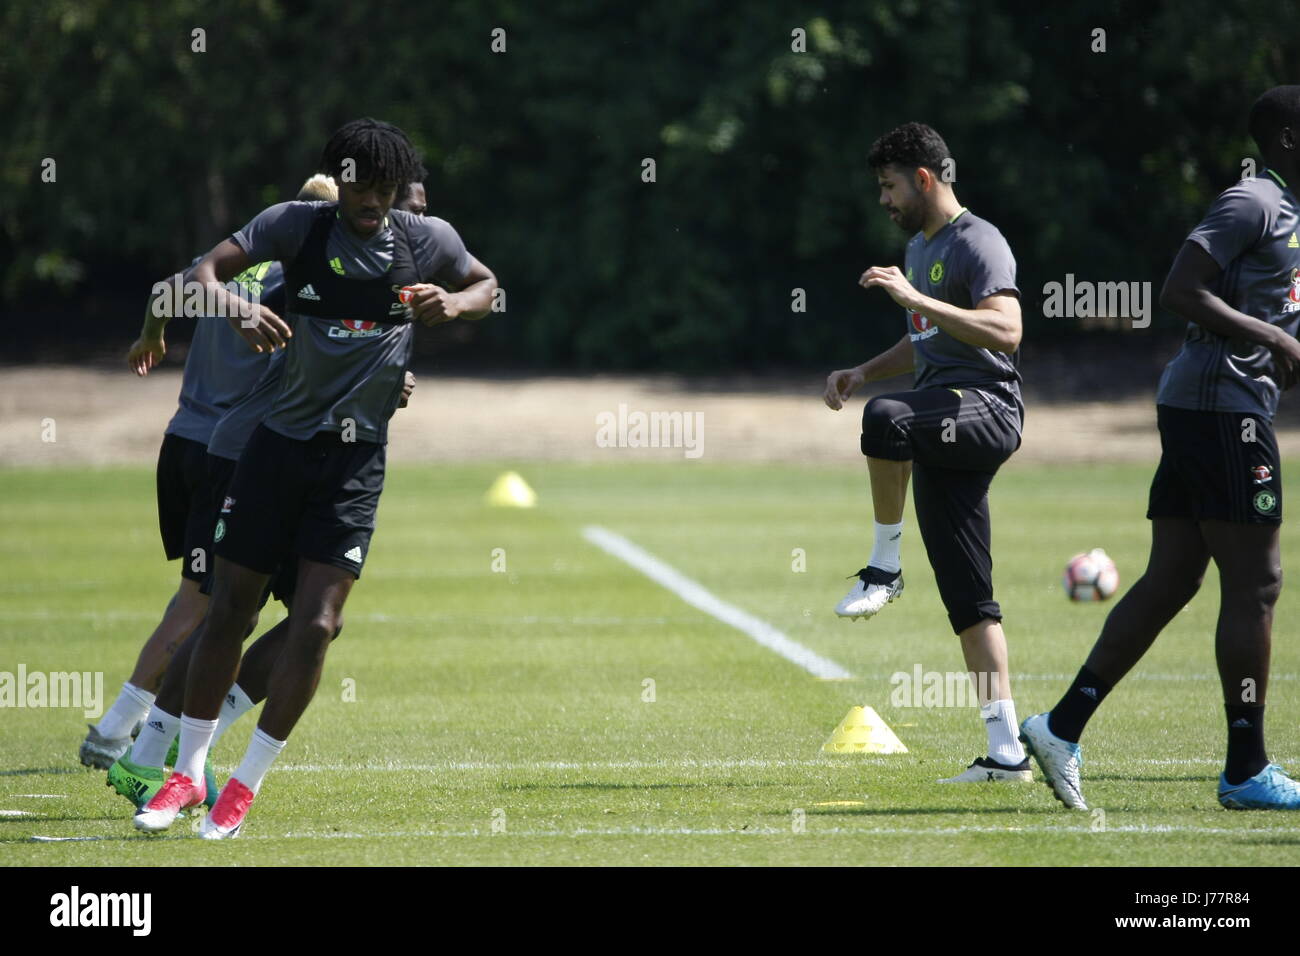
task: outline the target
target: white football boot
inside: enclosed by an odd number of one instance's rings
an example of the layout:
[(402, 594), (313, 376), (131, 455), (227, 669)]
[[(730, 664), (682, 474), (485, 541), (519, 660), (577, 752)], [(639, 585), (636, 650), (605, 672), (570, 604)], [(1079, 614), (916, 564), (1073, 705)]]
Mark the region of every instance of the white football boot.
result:
[(1021, 725), (1019, 738), (1029, 755), (1035, 758), (1054, 794), (1067, 808), (1084, 810), (1088, 808), (1081, 791), (1080, 768), (1082, 761), (1081, 745), (1061, 739), (1050, 731), (1047, 712), (1028, 717)]
[(854, 619), (873, 616), (903, 592), (903, 580), (901, 572), (890, 573), (874, 567), (865, 567), (858, 572), (858, 580), (851, 591), (839, 603), (834, 610), (837, 615)]
[(955, 783), (1019, 782), (1031, 782), (1033, 778), (1028, 757), (1017, 765), (1003, 764), (989, 757), (981, 757), (972, 762), (964, 772), (953, 777), (941, 779), (937, 782), (946, 784)]

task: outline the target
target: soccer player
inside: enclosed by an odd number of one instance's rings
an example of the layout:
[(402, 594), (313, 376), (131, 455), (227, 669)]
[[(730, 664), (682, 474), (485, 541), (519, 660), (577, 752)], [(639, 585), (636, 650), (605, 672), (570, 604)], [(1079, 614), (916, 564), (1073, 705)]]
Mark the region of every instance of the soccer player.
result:
[[(227, 488), (246, 440), (265, 414), (279, 385), (284, 355), (282, 351), (267, 356), (261, 378), (211, 426), (206, 452), (205, 472), (192, 507), (203, 512), (202, 524), (208, 529), (205, 545), (210, 556), (213, 532), (218, 525)], [(138, 739), (108, 767), (107, 784), (138, 806), (162, 786), (164, 760), (178, 733), (180, 700), (164, 701), (166, 684), (182, 685), (197, 628), (185, 637), (166, 664), (166, 676), (158, 679), (159, 690), (142, 722)], [(242, 681), (229, 689), (223, 705), (222, 730), (262, 699), (246, 693), (246, 686), (261, 687), (288, 630), (283, 620), (255, 642), (249, 652), (250, 666), (243, 668)], [(238, 281), (274, 309), (283, 309), (283, 273), (280, 263), (264, 262), (249, 268)], [(308, 178), (297, 194), (298, 201), (337, 200), (337, 186), (331, 178), (318, 174)], [(233, 350), (237, 356), (256, 355), (222, 317), (209, 317), (199, 323), (220, 323), (213, 340), (220, 342), (233, 338)], [(295, 569), (288, 563), (263, 596), (263, 604), (272, 591), (288, 607)], [(205, 602), (211, 591), (211, 567), (198, 588)], [(215, 780), (205, 764), (205, 775), (210, 785), (209, 801), (216, 801)], [(215, 358), (200, 366), (210, 374), (219, 374), (220, 366)], [(204, 346), (197, 335), (190, 354)], [(173, 686), (171, 698), (178, 696)]]
[(428, 171), (422, 168), (416, 175), (416, 180), (407, 184), (393, 204), (393, 208), (410, 212), (422, 216), (426, 214), (427, 206), (426, 192), (423, 181)]
[(238, 325), (254, 349), (288, 347), (281, 388), (265, 420), (254, 432), (238, 464), (215, 547), (214, 592), (202, 634), (190, 662), (175, 772), (135, 816), (136, 827), (150, 832), (167, 828), (183, 808), (197, 805), (205, 796), (202, 768), (225, 693), (235, 679), (246, 623), (273, 571), (287, 555), (297, 554), (299, 565), (286, 646), (276, 662), (258, 727), (244, 756), (199, 831), (207, 839), (236, 835), (266, 774), (316, 690), (328, 645), (341, 625), (343, 606), (367, 556), (383, 481), (388, 416), (398, 402), (413, 339), (412, 319), (428, 324), (487, 315), (497, 283), (492, 273), (468, 252), (456, 231), (444, 220), (391, 209), (399, 189), (420, 171), (419, 159), (404, 132), (388, 124), (365, 118), (346, 124), (325, 144), (320, 167), (340, 182), (339, 203), (285, 203), (263, 211), (233, 237), (217, 246), (196, 268), (196, 279), (212, 284), (243, 270), (249, 262), (273, 259), (285, 264), (287, 300), (293, 331), (269, 309)]
[(823, 400), (835, 411), (864, 383), (914, 371), (914, 389), (873, 397), (864, 408), (861, 449), (867, 460), (875, 522), (874, 548), (853, 589), (835, 608), (841, 617), (871, 617), (903, 591), (900, 551), (906, 490), (911, 479), (918, 525), (951, 626), (959, 637), (966, 665), (976, 683), (989, 751), (944, 783), (1022, 781), (1033, 779), (1028, 761), (1017, 735), (1001, 609), (993, 597), (987, 493), (996, 471), (1020, 445), (1023, 414), (1017, 352), (1022, 332), (1014, 257), (1001, 233), (992, 225), (961, 206), (945, 173), (954, 167), (949, 150), (937, 131), (921, 123), (908, 123), (883, 135), (873, 144), (868, 160), (880, 183), (880, 200), (893, 222), (909, 235), (904, 268), (873, 266), (859, 280), (864, 289), (881, 288), (904, 310), (906, 334), (891, 348), (856, 368), (834, 371), (829, 375)]
[[(141, 650), (132, 674), (97, 725), (91, 725), (78, 751), (81, 764), (107, 770), (132, 745), (131, 732), (150, 709), (171, 656), (202, 619), (209, 599), (199, 588), (210, 568), (213, 523), (209, 506), (212, 495), (205, 450), (219, 418), (251, 390), (266, 371), (270, 355), (253, 351), (221, 316), (205, 316), (198, 319), (184, 369), (178, 409), (167, 426), (157, 465), (157, 496), (160, 528), (167, 560), (182, 558), (180, 586), (168, 605), (161, 620)], [(130, 347), (126, 363), (137, 375), (146, 376), (166, 355), (164, 329), (172, 314), (156, 315), (152, 296), (139, 338)], [(258, 263), (234, 278), (245, 290), (274, 300), (282, 280), (278, 263)]]
[(1081, 734), (1100, 704), (1198, 590), (1210, 558), (1220, 574), (1220, 603), (1215, 648), (1227, 723), (1226, 760), (1218, 785), (1218, 801), (1228, 809), (1300, 809), (1300, 786), (1267, 758), (1263, 731), (1273, 609), (1281, 589), (1279, 531), (1282, 515), (1282, 482), (1278, 449), (1271, 424), (1282, 389), (1292, 386), (1300, 373), (1300, 346), (1295, 339), (1300, 318), (1300, 208), (1294, 189), (1300, 178), (1300, 85), (1269, 89), (1251, 107), (1247, 126), (1268, 167), (1259, 175), (1241, 180), (1221, 193), (1181, 247), (1165, 281), (1160, 304), (1188, 320), (1185, 344), (1163, 372), (1155, 399), (1162, 454), (1148, 496), (1153, 541), (1146, 571), (1109, 614), (1096, 644), (1067, 692), (1050, 712), (1027, 718), (1021, 736), (1065, 807), (1087, 809), (1080, 782)]

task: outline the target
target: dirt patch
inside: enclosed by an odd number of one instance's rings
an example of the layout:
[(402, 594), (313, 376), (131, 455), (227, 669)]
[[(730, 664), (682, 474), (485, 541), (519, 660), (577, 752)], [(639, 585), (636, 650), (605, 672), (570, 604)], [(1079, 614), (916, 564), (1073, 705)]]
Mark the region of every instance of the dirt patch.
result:
[[(822, 380), (783, 381), (769, 388), (753, 377), (699, 387), (672, 376), (545, 377), (541, 378), (447, 377), (423, 374), (410, 407), (397, 413), (391, 427), (391, 460), (399, 462), (518, 460), (609, 461), (615, 456), (649, 460), (671, 460), (696, 456), (691, 448), (609, 448), (597, 441), (602, 421), (607, 425), (603, 438), (610, 438), (635, 437), (636, 413), (679, 413), (702, 416), (700, 434), (679, 433), (681, 438), (696, 438), (701, 461), (850, 462), (857, 460), (861, 401), (835, 414), (820, 402)], [(125, 371), (43, 366), (9, 368), (0, 372), (0, 464), (94, 465), (154, 463), (164, 428), (174, 410), (180, 382), (179, 369), (165, 369), (140, 380)], [(1029, 397), (1024, 443), (1018, 461), (1069, 463), (1130, 461), (1155, 462), (1159, 452), (1151, 397), (1116, 402), (1048, 403)], [(1300, 429), (1289, 423), (1278, 431), (1283, 455), (1300, 455)]]

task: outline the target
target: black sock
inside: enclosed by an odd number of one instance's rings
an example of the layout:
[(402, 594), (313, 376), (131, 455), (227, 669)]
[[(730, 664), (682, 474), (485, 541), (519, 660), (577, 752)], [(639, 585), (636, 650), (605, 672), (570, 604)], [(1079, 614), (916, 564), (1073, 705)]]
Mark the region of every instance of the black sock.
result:
[(1238, 785), (1260, 772), (1268, 763), (1264, 743), (1264, 705), (1238, 705), (1226, 704), (1225, 709), (1228, 725), (1228, 741), (1224, 775), (1229, 785)]
[(1066, 693), (1049, 714), (1048, 727), (1053, 734), (1069, 742), (1077, 743), (1088, 721), (1111, 690), (1112, 686), (1083, 666)]

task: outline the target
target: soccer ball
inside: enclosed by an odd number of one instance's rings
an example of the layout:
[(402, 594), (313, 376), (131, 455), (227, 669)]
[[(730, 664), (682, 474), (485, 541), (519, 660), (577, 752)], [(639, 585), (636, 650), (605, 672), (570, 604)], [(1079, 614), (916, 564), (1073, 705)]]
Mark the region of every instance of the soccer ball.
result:
[(1085, 554), (1077, 554), (1068, 563), (1063, 574), (1063, 586), (1070, 601), (1098, 601), (1110, 598), (1118, 588), (1119, 580), (1117, 569), (1113, 560), (1100, 547)]

